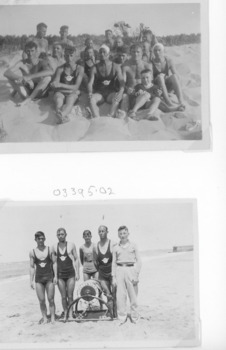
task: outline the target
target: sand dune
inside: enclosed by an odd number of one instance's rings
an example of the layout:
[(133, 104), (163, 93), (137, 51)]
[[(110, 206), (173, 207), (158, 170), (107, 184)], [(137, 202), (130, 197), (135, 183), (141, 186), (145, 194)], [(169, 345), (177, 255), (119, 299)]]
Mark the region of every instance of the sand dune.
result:
[[(1, 327), (0, 334), (0, 347), (9, 346), (15, 343), (25, 347), (30, 344), (43, 343), (47, 347), (53, 343), (59, 346), (63, 343), (65, 347), (82, 347), (88, 344), (98, 348), (105, 346), (128, 346), (132, 347), (142, 344), (146, 346), (156, 345), (169, 346), (196, 344), (198, 325), (198, 311), (195, 307), (194, 265), (192, 252), (182, 253), (165, 254), (154, 259), (144, 258), (140, 277), (139, 294), (139, 310), (141, 318), (137, 325), (127, 321), (123, 326), (119, 326), (117, 321), (86, 322), (81, 324), (74, 322), (63, 323), (59, 320), (55, 324), (39, 325), (40, 312), (35, 292), (30, 289), (28, 276), (18, 277), (1, 281), (0, 285), (1, 289), (0, 294), (1, 311), (0, 316)], [(59, 315), (62, 311), (59, 293), (56, 288), (56, 311)]]
[(57, 125), (50, 94), (48, 98), (43, 99), (26, 106), (20, 107), (16, 107), (16, 100), (10, 100), (10, 87), (3, 75), (7, 65), (11, 65), (15, 62), (20, 59), (21, 52), (9, 57), (2, 57), (0, 60), (0, 86), (1, 90), (0, 103), (0, 128), (4, 129), (0, 135), (0, 142), (21, 142), (51, 142), (74, 141), (116, 141), (153, 140), (198, 140), (202, 138), (201, 124), (194, 129), (193, 127), (196, 121), (201, 121), (201, 78), (200, 55), (200, 45), (196, 44), (166, 48), (167, 55), (173, 59), (181, 78), (182, 87), (186, 104), (186, 109), (184, 113), (179, 112), (165, 113), (157, 111), (156, 116), (160, 119), (157, 121), (135, 121), (128, 118), (124, 120), (118, 119), (114, 119), (106, 117), (109, 108), (108, 104), (101, 107), (101, 118), (98, 120), (90, 120), (83, 117), (84, 113), (84, 101), (80, 101), (80, 109), (76, 108), (70, 116), (70, 121), (62, 125)]

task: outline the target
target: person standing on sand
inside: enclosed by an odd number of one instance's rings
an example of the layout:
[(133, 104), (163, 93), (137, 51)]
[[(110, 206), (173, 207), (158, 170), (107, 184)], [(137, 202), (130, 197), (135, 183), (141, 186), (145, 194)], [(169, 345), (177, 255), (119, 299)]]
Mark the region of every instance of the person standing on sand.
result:
[[(53, 253), (56, 257), (57, 263), (57, 268), (58, 286), (61, 296), (62, 300), (63, 312), (64, 320), (66, 320), (66, 316), (68, 307), (73, 301), (73, 295), (75, 287), (75, 281), (80, 279), (79, 272), (79, 260), (77, 254), (76, 248), (74, 243), (68, 242), (67, 243), (66, 238), (67, 234), (65, 228), (59, 228), (57, 231), (57, 237), (59, 241), (58, 244), (54, 245), (52, 249)], [(69, 318), (72, 318), (72, 309), (71, 307)]]
[(76, 47), (67, 46), (65, 49), (65, 59), (66, 63), (58, 68), (55, 75), (54, 79), (50, 85), (54, 89), (55, 93), (53, 98), (54, 100), (56, 112), (56, 116), (58, 119), (58, 123), (63, 123), (68, 121), (68, 116), (72, 109), (75, 103), (78, 99), (80, 94), (80, 90), (79, 89), (83, 78), (84, 72), (84, 67), (76, 63)]
[[(37, 296), (39, 301), (42, 315), (42, 321), (44, 324), (48, 322), (47, 315), (47, 309), (45, 299), (45, 294), (46, 292), (49, 304), (51, 323), (55, 323), (55, 305), (54, 301), (55, 289), (55, 284), (57, 284), (57, 273), (56, 260), (52, 252), (49, 247), (45, 246), (45, 235), (42, 231), (35, 232), (35, 240), (37, 243), (37, 247), (31, 251), (29, 255), (30, 261), (30, 284), (32, 289), (36, 289)], [(35, 281), (33, 280), (35, 276)]]
[(67, 45), (72, 46), (75, 44), (70, 40), (68, 39), (68, 35), (69, 27), (66, 25), (64, 25), (60, 27), (60, 38), (61, 44), (62, 42), (65, 46)]
[(105, 293), (106, 293), (109, 305), (113, 312), (114, 317), (118, 316), (117, 315), (116, 302), (116, 290), (112, 282), (112, 254), (113, 248), (115, 244), (114, 242), (108, 239), (108, 228), (102, 224), (98, 229), (98, 233), (101, 240), (97, 243), (97, 258), (98, 274), (98, 278)]
[[(38, 48), (38, 54), (45, 54), (47, 57), (48, 51), (48, 42), (45, 38), (47, 31), (47, 25), (44, 23), (40, 23), (36, 25), (37, 31), (36, 35), (33, 35), (28, 38), (26, 42), (25, 47), (28, 42), (31, 41), (36, 43)], [(27, 54), (25, 48), (22, 54), (22, 55), (23, 60), (24, 59), (27, 59)]]
[[(100, 117), (99, 110), (97, 104), (101, 104), (105, 102), (111, 103), (111, 108), (108, 117), (115, 117), (118, 106), (122, 98), (124, 90), (124, 82), (122, 74), (121, 69), (116, 63), (112, 62), (109, 58), (110, 50), (108, 46), (102, 45), (99, 51), (100, 61), (91, 69), (90, 78), (87, 87), (91, 113), (92, 117)], [(115, 80), (117, 77), (119, 84), (119, 90), (117, 93), (115, 90)]]
[(25, 46), (25, 50), (27, 55), (27, 59), (18, 61), (15, 65), (5, 71), (4, 75), (8, 80), (14, 90), (12, 95), (14, 96), (16, 91), (24, 101), (17, 105), (23, 105), (28, 103), (32, 101), (36, 98), (43, 97), (43, 92), (48, 85), (54, 72), (47, 60), (42, 60), (39, 56), (37, 45), (35, 42), (29, 41)]
[(96, 279), (98, 278), (98, 274), (96, 260), (97, 256), (96, 247), (92, 241), (91, 242), (92, 236), (91, 231), (87, 230), (86, 229), (83, 233), (83, 237), (85, 241), (85, 244), (81, 246), (79, 250), (81, 263), (83, 266), (83, 277), (84, 281), (88, 280), (92, 278)]
[(112, 282), (115, 287), (117, 287), (117, 306), (118, 318), (121, 324), (125, 323), (128, 317), (127, 312), (127, 294), (130, 301), (130, 318), (132, 323), (136, 323), (139, 319), (137, 299), (138, 289), (139, 275), (141, 268), (141, 261), (139, 253), (136, 245), (129, 240), (129, 232), (127, 226), (120, 226), (118, 230), (118, 234), (120, 241), (113, 249), (112, 276)]
[(169, 96), (169, 92), (174, 91), (178, 99), (180, 107), (181, 107), (181, 111), (185, 110), (185, 106), (181, 87), (178, 74), (174, 65), (173, 60), (164, 55), (164, 46), (158, 42), (153, 48), (154, 56), (152, 60), (153, 68), (154, 81), (162, 90), (164, 99), (167, 105), (172, 107), (176, 105), (171, 101)]

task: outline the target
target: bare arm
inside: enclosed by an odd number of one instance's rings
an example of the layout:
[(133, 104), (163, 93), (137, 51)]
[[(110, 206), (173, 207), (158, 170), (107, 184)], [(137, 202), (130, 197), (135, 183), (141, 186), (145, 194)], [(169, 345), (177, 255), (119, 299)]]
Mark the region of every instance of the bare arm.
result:
[(174, 74), (178, 76), (178, 74), (175, 67), (174, 63), (170, 58), (169, 60), (168, 58), (169, 68), (172, 74)]
[(125, 82), (124, 82), (122, 70), (120, 66), (116, 64), (115, 63), (116, 68), (116, 72), (118, 81), (119, 81), (120, 87), (118, 94), (118, 99), (120, 100), (122, 97), (125, 87)]
[(114, 246), (112, 254), (112, 279), (113, 277), (112, 284), (115, 285), (116, 285), (116, 264), (117, 266), (116, 261), (117, 263), (116, 259), (117, 261), (116, 254), (116, 250)]
[(35, 269), (34, 258), (32, 250), (29, 255), (30, 263), (30, 285), (33, 290), (34, 288), (34, 283)]
[(139, 275), (142, 265), (142, 263), (139, 252), (137, 248), (137, 246), (135, 246), (135, 250), (136, 262), (136, 270)]
[(84, 262), (84, 255), (82, 247), (80, 247), (79, 250), (80, 259), (82, 266)]
[(23, 62), (21, 61), (17, 62), (16, 64), (9, 68), (4, 72), (4, 76), (9, 79), (14, 80), (18, 80), (22, 78), (22, 76), (17, 73), (20, 68), (23, 67)]
[(50, 253), (53, 264), (54, 278), (54, 283), (57, 284), (57, 260), (55, 250), (53, 245), (50, 249)]
[(23, 78), (26, 80), (31, 80), (37, 78), (51, 76), (54, 74), (54, 70), (53, 69), (49, 64), (46, 60), (46, 63), (42, 62), (40, 65), (41, 69), (42, 68), (44, 69), (39, 72), (32, 74), (27, 75)]
[(93, 90), (93, 86), (96, 72), (96, 70), (95, 66), (93, 67), (92, 68), (90, 73), (90, 77), (87, 85), (88, 93), (91, 94), (92, 94)]
[(134, 88), (136, 82), (134, 76), (134, 74), (132, 70), (129, 66), (123, 66), (122, 68), (122, 72), (127, 89), (133, 89), (133, 86)]
[(76, 244), (72, 243), (72, 247), (71, 254), (73, 258), (73, 260), (72, 258), (74, 268), (76, 273), (76, 280), (79, 280), (80, 277), (79, 272), (79, 261), (75, 245)]

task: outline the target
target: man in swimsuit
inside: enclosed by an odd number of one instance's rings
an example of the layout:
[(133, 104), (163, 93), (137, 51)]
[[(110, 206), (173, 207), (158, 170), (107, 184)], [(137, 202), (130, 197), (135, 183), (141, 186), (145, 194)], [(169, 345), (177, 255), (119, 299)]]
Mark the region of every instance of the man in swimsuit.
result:
[(50, 56), (48, 57), (48, 61), (54, 72), (56, 72), (56, 69), (61, 66), (65, 63), (64, 52), (65, 45), (61, 42), (54, 42), (53, 45), (52, 52), (52, 56)]
[[(36, 289), (37, 296), (39, 301), (42, 315), (42, 321), (44, 324), (48, 322), (47, 315), (47, 309), (45, 299), (45, 294), (46, 292), (49, 304), (51, 323), (55, 323), (55, 306), (54, 299), (55, 289), (55, 285), (57, 282), (57, 273), (56, 260), (52, 252), (49, 247), (45, 246), (45, 234), (39, 230), (35, 235), (35, 240), (37, 243), (37, 247), (31, 251), (29, 255), (30, 261), (30, 284), (32, 289)], [(35, 276), (35, 281), (33, 280)]]
[(85, 41), (85, 48), (82, 52), (81, 50), (80, 56), (82, 60), (85, 60), (86, 52), (91, 49), (93, 50), (93, 53), (95, 61), (99, 59), (99, 53), (95, 48), (94, 50), (94, 45), (93, 41), (91, 37), (87, 37)]
[(98, 233), (101, 240), (97, 243), (97, 257), (98, 275), (98, 279), (100, 282), (103, 289), (106, 294), (108, 299), (109, 305), (113, 311), (115, 318), (117, 314), (116, 307), (116, 290), (112, 283), (112, 253), (115, 243), (108, 239), (108, 228), (102, 224), (98, 229)]
[(92, 244), (91, 238), (92, 240), (92, 235), (90, 231), (86, 229), (83, 233), (83, 237), (85, 241), (85, 244), (81, 246), (79, 250), (81, 263), (83, 266), (83, 277), (84, 281), (85, 281), (92, 278), (97, 279), (98, 277), (97, 267), (96, 260), (97, 256), (96, 247), (93, 242)]
[(171, 101), (168, 92), (174, 91), (178, 99), (179, 105), (179, 111), (185, 111), (185, 106), (181, 87), (178, 74), (174, 65), (173, 60), (164, 55), (164, 46), (159, 43), (153, 47), (154, 55), (154, 59), (152, 60), (153, 68), (153, 73), (155, 82), (157, 83), (162, 90), (164, 99), (166, 103), (170, 108), (176, 105)]
[[(39, 55), (45, 54), (45, 57), (48, 53), (48, 42), (45, 38), (47, 30), (47, 25), (44, 23), (39, 23), (36, 28), (37, 28), (37, 32), (35, 36), (34, 35), (30, 36), (26, 42), (32, 41), (36, 43), (38, 48)], [(25, 59), (27, 58), (27, 54), (25, 49), (22, 55), (22, 58)]]
[[(73, 301), (73, 296), (75, 285), (75, 281), (79, 279), (79, 260), (77, 254), (76, 248), (74, 243), (68, 242), (67, 243), (66, 238), (67, 234), (65, 228), (59, 228), (57, 231), (57, 237), (59, 241), (58, 244), (54, 245), (52, 249), (56, 257), (57, 261), (57, 265), (58, 287), (61, 295), (62, 301), (64, 320), (66, 320), (66, 316), (68, 307)], [(69, 318), (72, 318), (72, 307), (70, 313)]]
[(44, 91), (48, 85), (54, 72), (47, 60), (42, 60), (39, 56), (37, 44), (34, 42), (30, 41), (25, 45), (25, 49), (27, 56), (27, 60), (21, 60), (11, 67), (12, 68), (7, 69), (4, 75), (6, 77), (13, 88), (20, 96), (20, 97), (25, 100), (18, 105), (23, 105), (30, 102), (36, 98), (41, 97)]
[(56, 110), (56, 115), (58, 119), (58, 123), (63, 123), (69, 121), (68, 116), (72, 109), (80, 94), (80, 90), (79, 89), (83, 78), (84, 72), (84, 67), (76, 63), (76, 51), (75, 47), (69, 46), (65, 48), (65, 59), (66, 63), (58, 68), (56, 72), (55, 77), (53, 81), (50, 85), (55, 90), (54, 98), (53, 96)]
[(72, 46), (75, 44), (72, 41), (67, 38), (68, 36), (69, 27), (66, 25), (64, 25), (60, 27), (60, 40), (65, 46), (67, 45)]
[[(121, 69), (118, 65), (110, 60), (109, 57), (110, 50), (108, 46), (102, 45), (99, 51), (100, 58), (100, 62), (95, 65), (91, 70), (90, 77), (87, 88), (88, 88), (88, 97), (89, 97), (91, 113), (93, 117), (100, 117), (99, 110), (97, 105), (106, 102), (111, 104), (111, 108), (108, 116), (115, 117), (116, 112), (119, 104), (122, 98), (124, 90), (124, 82), (122, 74)], [(115, 90), (115, 79), (117, 78), (119, 82), (119, 90), (117, 93)]]

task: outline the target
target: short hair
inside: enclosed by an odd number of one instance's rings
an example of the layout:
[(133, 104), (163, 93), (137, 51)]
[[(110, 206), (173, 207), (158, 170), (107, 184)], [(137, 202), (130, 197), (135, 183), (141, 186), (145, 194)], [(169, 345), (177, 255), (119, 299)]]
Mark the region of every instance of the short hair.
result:
[(71, 54), (75, 52), (76, 52), (76, 47), (75, 46), (67, 45), (65, 47), (65, 53), (67, 53)]
[(93, 235), (92, 234), (90, 230), (84, 230), (83, 234), (83, 238), (85, 234)]
[(128, 230), (127, 226), (123, 225), (118, 228), (118, 232), (122, 230), (124, 230), (128, 231)]
[(66, 25), (62, 25), (60, 28), (60, 31), (65, 30), (70, 28)]
[(93, 40), (90, 36), (86, 38), (85, 41), (85, 45), (86, 45), (88, 41), (93, 41)]
[(28, 41), (25, 45), (25, 48), (24, 48), (26, 52), (26, 49), (31, 49), (33, 48), (37, 49), (38, 47), (36, 43), (37, 42), (32, 41)]
[(150, 29), (146, 29), (143, 31), (143, 35), (149, 34), (153, 35), (153, 33)]
[(107, 226), (103, 225), (100, 225), (98, 229), (98, 231), (100, 227), (104, 227), (107, 232), (108, 232), (108, 230)]
[(153, 74), (153, 71), (151, 69), (147, 68), (143, 70), (139, 73), (142, 74), (149, 73)]
[(143, 46), (141, 44), (137, 43), (133, 44), (130, 46), (130, 52), (133, 50), (137, 50), (135, 49), (140, 48), (142, 51), (143, 53)]
[(109, 32), (113, 33), (111, 29), (106, 29), (105, 31), (105, 35), (108, 31)]
[(41, 231), (37, 231), (35, 234), (35, 240), (40, 237), (43, 236), (45, 239), (45, 234)]
[(66, 48), (64, 47), (66, 46), (64, 42), (60, 41), (56, 41), (53, 43), (53, 47), (58, 45), (62, 47), (62, 48)]
[(64, 231), (65, 235), (67, 233), (65, 228), (61, 228), (63, 227), (59, 228), (58, 227), (57, 234), (61, 231)]
[(117, 54), (128, 54), (129, 52), (128, 47), (126, 46), (121, 46), (123, 47), (118, 47), (116, 51)]
[(48, 28), (46, 27), (48, 26), (44, 23), (42, 22), (38, 24), (37, 24), (36, 28), (38, 29), (42, 27)]

